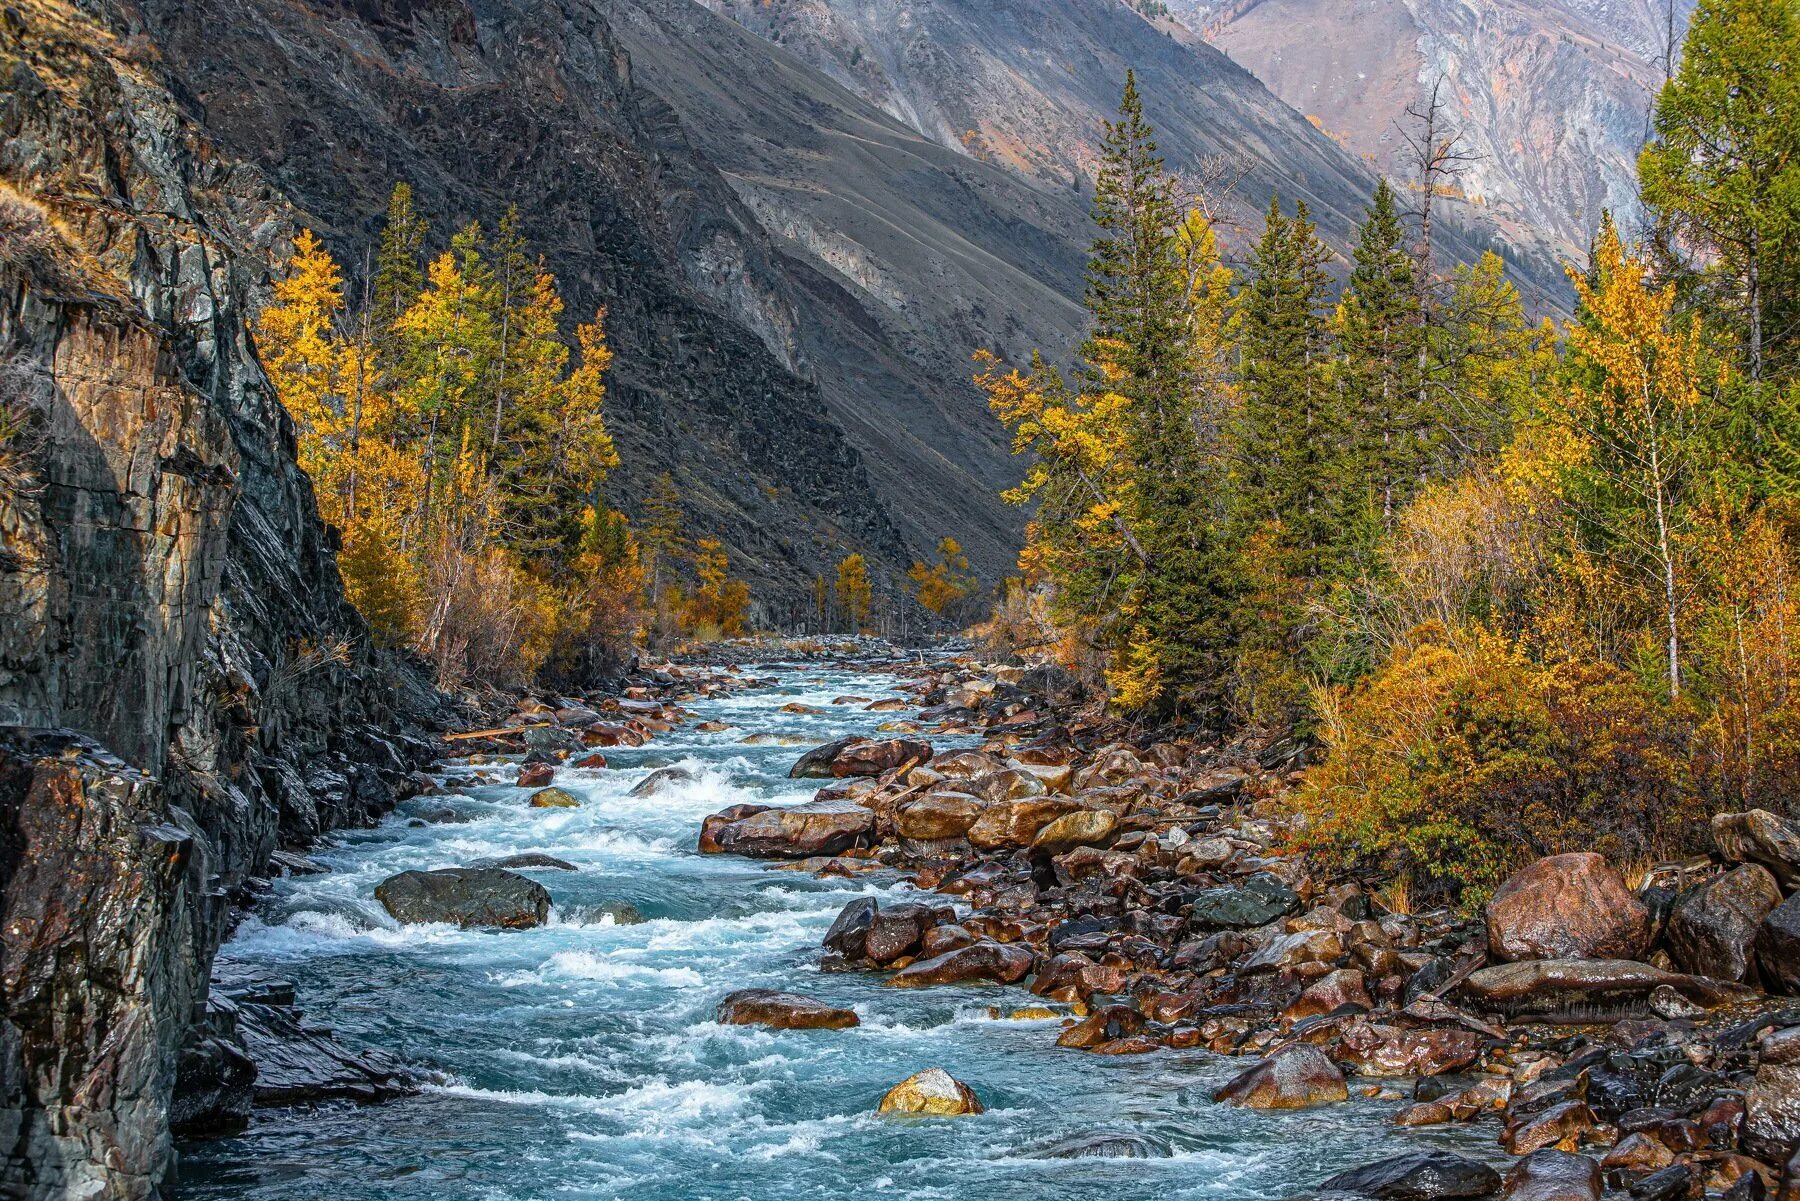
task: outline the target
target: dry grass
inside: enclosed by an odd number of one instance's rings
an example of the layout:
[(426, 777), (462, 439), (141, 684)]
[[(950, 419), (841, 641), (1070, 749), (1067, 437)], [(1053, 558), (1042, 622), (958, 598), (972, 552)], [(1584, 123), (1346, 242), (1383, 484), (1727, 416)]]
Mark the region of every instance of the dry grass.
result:
[(1371, 894), (1373, 901), (1388, 913), (1400, 916), (1411, 916), (1414, 911), (1410, 877), (1403, 873), (1395, 876)]

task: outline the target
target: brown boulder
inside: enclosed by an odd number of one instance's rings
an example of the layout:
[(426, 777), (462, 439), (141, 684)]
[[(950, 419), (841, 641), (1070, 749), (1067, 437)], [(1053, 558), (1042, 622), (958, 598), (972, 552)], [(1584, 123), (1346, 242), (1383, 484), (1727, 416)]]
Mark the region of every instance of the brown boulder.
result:
[(767, 809), (715, 830), (714, 841), (723, 850), (752, 857), (775, 858), (805, 858), (817, 855), (834, 855), (870, 841), (875, 835), (876, 817), (871, 811), (849, 800), (827, 800)]
[(981, 941), (909, 965), (888, 979), (887, 984), (897, 987), (916, 987), (980, 981), (1014, 984), (1029, 974), (1035, 961), (1035, 955), (1026, 947), (986, 941)]
[(523, 788), (542, 788), (552, 783), (555, 773), (555, 767), (547, 762), (524, 765), (517, 776), (516, 786)]
[(1248, 1108), (1277, 1110), (1298, 1109), (1322, 1104), (1346, 1101), (1348, 1097), (1346, 1080), (1341, 1070), (1318, 1048), (1304, 1042), (1287, 1045), (1239, 1075), (1215, 1092), (1212, 1100)]
[(1078, 810), (1078, 803), (1068, 798), (1048, 797), (1036, 797), (1023, 799), (1002, 801), (990, 805), (966, 832), (969, 843), (980, 850), (992, 850), (1029, 845), (1041, 829), (1056, 819)]
[(1745, 812), (1714, 815), (1711, 821), (1711, 831), (1714, 842), (1723, 857), (1732, 862), (1760, 864), (1770, 871), (1784, 892), (1800, 891), (1800, 824), (1765, 810), (1758, 809)]
[(907, 1078), (888, 1092), (878, 1105), (878, 1112), (925, 1116), (956, 1116), (983, 1113), (983, 1107), (973, 1090), (941, 1069), (933, 1067)]
[(1051, 821), (1038, 831), (1032, 841), (1031, 848), (1054, 856), (1083, 845), (1105, 845), (1113, 839), (1118, 827), (1118, 818), (1108, 810), (1095, 809), (1070, 812)]
[(722, 853), (726, 850), (717, 841), (718, 831), (736, 822), (772, 808), (765, 804), (741, 803), (706, 817), (703, 821), (697, 849), (701, 853)]
[(917, 902), (903, 902), (881, 908), (875, 913), (869, 925), (863, 951), (867, 958), (878, 964), (887, 964), (917, 950), (923, 934), (934, 922), (930, 906)]
[(1382, 1077), (1433, 1076), (1457, 1070), (1474, 1062), (1481, 1050), (1481, 1037), (1472, 1031), (1460, 1028), (1436, 1027), (1408, 1029), (1386, 1024), (1358, 1020), (1344, 1029), (1335, 1052), (1337, 1061), (1359, 1075)]
[(965, 835), (983, 814), (983, 803), (975, 797), (959, 793), (933, 793), (908, 803), (898, 809), (894, 817), (895, 829), (901, 837), (921, 841), (930, 841), (959, 838)]
[(1504, 1180), (1503, 1201), (1600, 1201), (1603, 1190), (1601, 1166), (1587, 1156), (1556, 1149), (1544, 1149), (1533, 1152), (1511, 1168)]
[(841, 1029), (859, 1025), (859, 1018), (853, 1010), (833, 1007), (801, 995), (764, 989), (743, 989), (727, 995), (718, 1005), (717, 1022), (731, 1025), (757, 1025), (780, 1029)]
[(1650, 913), (1600, 854), (1579, 852), (1543, 858), (1514, 874), (1496, 892), (1484, 910), (1490, 954), (1500, 961), (1577, 958), (1636, 959), (1648, 949), (1651, 933)]
[(1340, 969), (1331, 972), (1308, 986), (1281, 1015), (1291, 1021), (1331, 1013), (1345, 1006), (1353, 1006), (1365, 1010), (1373, 1008), (1374, 1003), (1368, 992), (1366, 978), (1362, 971), (1354, 969)]
[(1472, 1007), (1517, 1018), (1528, 1017), (1568, 1021), (1595, 1020), (1643, 1012), (1653, 991), (1667, 985), (1689, 1000), (1711, 1007), (1724, 999), (1720, 990), (1694, 977), (1668, 972), (1635, 961), (1613, 960), (1548, 959), (1495, 965), (1475, 971), (1459, 986), (1458, 995)]
[(1526, 1155), (1545, 1148), (1553, 1148), (1567, 1152), (1577, 1151), (1583, 1136), (1597, 1124), (1594, 1115), (1583, 1100), (1566, 1100), (1508, 1125), (1501, 1135), (1502, 1146), (1511, 1154)]
[(1753, 1081), (1745, 1096), (1745, 1111), (1742, 1139), (1745, 1150), (1774, 1162), (1784, 1162), (1789, 1150), (1800, 1145), (1800, 1027), (1789, 1027), (1766, 1036), (1761, 1042), (1759, 1064)]

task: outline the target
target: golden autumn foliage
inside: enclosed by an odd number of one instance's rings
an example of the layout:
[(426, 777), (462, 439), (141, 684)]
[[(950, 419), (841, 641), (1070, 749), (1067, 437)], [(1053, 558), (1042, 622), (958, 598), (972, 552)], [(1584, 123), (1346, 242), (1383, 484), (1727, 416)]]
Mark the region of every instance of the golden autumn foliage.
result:
[(937, 617), (945, 618), (976, 592), (978, 581), (970, 569), (969, 561), (956, 539), (946, 536), (938, 544), (936, 561), (930, 564), (915, 560), (908, 573), (920, 605)]

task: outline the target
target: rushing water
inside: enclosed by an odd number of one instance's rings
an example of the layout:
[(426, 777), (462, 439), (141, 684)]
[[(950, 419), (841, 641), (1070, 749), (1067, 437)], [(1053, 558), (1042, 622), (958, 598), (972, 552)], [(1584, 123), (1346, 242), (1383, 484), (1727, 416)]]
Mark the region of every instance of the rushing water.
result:
[[(893, 717), (827, 703), (841, 693), (890, 697), (893, 677), (786, 669), (778, 686), (691, 705), (704, 718), (733, 723), (725, 733), (676, 730), (639, 749), (610, 751), (607, 770), (559, 770), (557, 783), (583, 798), (580, 810), (529, 809), (519, 788), (464, 785), (452, 802), (472, 821), (410, 828), (403, 811), (378, 829), (346, 834), (314, 854), (330, 874), (281, 881), (221, 954), (295, 980), (308, 1017), (355, 1045), (385, 1048), (440, 1069), (448, 1082), (390, 1104), (260, 1112), (244, 1135), (183, 1148), (181, 1199), (548, 1199), (981, 1198), (1251, 1198), (1289, 1196), (1338, 1169), (1412, 1148), (1431, 1136), (1387, 1127), (1393, 1104), (1366, 1100), (1304, 1113), (1260, 1114), (1212, 1104), (1210, 1092), (1245, 1064), (1192, 1050), (1115, 1058), (1053, 1048), (1057, 1022), (990, 1017), (1038, 1000), (1018, 988), (885, 989), (875, 975), (818, 971), (818, 941), (841, 906), (854, 895), (901, 896), (908, 888), (889, 877), (823, 881), (693, 849), (701, 817), (733, 802), (808, 800), (814, 786), (785, 777), (800, 750)], [(397, 927), (371, 896), (389, 874), (541, 850), (578, 864), (580, 872), (534, 871), (558, 906), (550, 925), (531, 931), (475, 932), (440, 926)], [(852, 1030), (783, 1032), (716, 1025), (712, 1011), (724, 993), (753, 985), (801, 992), (856, 1009), (863, 1023)], [(877, 1118), (874, 1105), (893, 1082), (937, 1064), (975, 1088), (988, 1112), (958, 1119)], [(1150, 1160), (1042, 1158), (1041, 1151), (1072, 1136), (1129, 1131), (1146, 1136), (1168, 1154)], [(697, 782), (643, 799), (626, 795), (650, 770), (673, 763), (699, 770)], [(582, 915), (623, 900), (649, 920), (622, 925)], [(802, 745), (743, 745), (751, 732), (791, 736)], [(826, 709), (824, 716), (778, 712), (796, 699)]]

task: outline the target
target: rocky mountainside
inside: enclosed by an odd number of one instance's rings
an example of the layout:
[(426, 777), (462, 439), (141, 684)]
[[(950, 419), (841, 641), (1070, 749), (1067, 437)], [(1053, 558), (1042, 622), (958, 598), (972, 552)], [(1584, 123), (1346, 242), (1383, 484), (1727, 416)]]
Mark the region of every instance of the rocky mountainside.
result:
[[(1097, 162), (1102, 120), (1113, 115), (1126, 68), (1136, 70), (1161, 150), (1172, 168), (1209, 187), (1238, 244), (1258, 226), (1272, 192), (1307, 200), (1326, 240), (1345, 248), (1375, 180), (1371, 165), (1333, 141), (1245, 70), (1180, 23), (1116, 0), (701, 0), (708, 6), (791, 53), (929, 138), (980, 162), (1003, 164), (1085, 203)], [(1561, 279), (1548, 255), (1515, 250), (1527, 289), (1545, 301), (1561, 294)], [(1488, 242), (1485, 222), (1476, 220), (1450, 233), (1450, 254), (1467, 260)]]
[(1638, 212), (1635, 161), (1646, 134), (1650, 104), (1664, 77), (1670, 40), (1678, 43), (1694, 0), (1505, 0), (1495, 3), (1437, 0), (1170, 0), (1170, 9), (1351, 150), (1399, 180), (1412, 177), (1401, 127), (1409, 127), (1408, 111), (1441, 79), (1449, 117), (1462, 129), (1470, 161), (1459, 186), (1476, 213), (1485, 214), (1509, 240), (1528, 245), (1545, 234), (1552, 248), (1566, 252), (1583, 249), (1604, 208), (1629, 220)]
[(196, 136), (126, 6), (9, 5), (0, 27), (0, 547), (0, 971), (1, 1195), (132, 1199), (149, 1195), (170, 1169), (169, 1099), (194, 1017), (206, 1010), (208, 971), (232, 905), (243, 901), (275, 850), (336, 826), (364, 824), (390, 808), (409, 768), (426, 757), (439, 699), (416, 667), (370, 648), (365, 627), (344, 598), (331, 545), (294, 456), (294, 432), (254, 358), (244, 322), (268, 249), (293, 233), (292, 213), (265, 178)]

